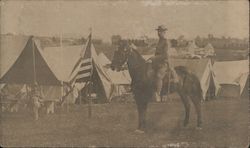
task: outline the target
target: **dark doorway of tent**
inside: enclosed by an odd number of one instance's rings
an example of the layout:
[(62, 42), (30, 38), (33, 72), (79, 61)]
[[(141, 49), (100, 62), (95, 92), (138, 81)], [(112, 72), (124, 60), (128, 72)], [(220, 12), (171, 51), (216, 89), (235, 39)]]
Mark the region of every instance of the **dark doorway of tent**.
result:
[(209, 82), (210, 80), (209, 85), (206, 95), (206, 99), (207, 101), (210, 100), (216, 99), (216, 86), (215, 81), (212, 75), (212, 73), (210, 73), (209, 80), (210, 78)]
[[(108, 102), (108, 98), (106, 97), (104, 87), (102, 82), (94, 65), (91, 81), (92, 79), (92, 83), (89, 85), (87, 85), (83, 88), (79, 94), (80, 94), (76, 100), (76, 104), (86, 104), (88, 103), (88, 99), (92, 99), (92, 102), (95, 104), (105, 103)], [(89, 97), (89, 91), (91, 95)]]

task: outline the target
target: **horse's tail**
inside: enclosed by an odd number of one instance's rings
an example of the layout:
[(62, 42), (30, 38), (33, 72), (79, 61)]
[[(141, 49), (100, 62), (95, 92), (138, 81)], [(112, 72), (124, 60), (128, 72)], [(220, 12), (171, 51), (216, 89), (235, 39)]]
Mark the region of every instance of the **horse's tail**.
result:
[(201, 85), (199, 79), (196, 75), (191, 72), (189, 72), (189, 70), (184, 66), (178, 66), (174, 68), (177, 74), (178, 75), (184, 78), (184, 77), (189, 76), (191, 77), (192, 81), (191, 85), (192, 85), (193, 94), (196, 94), (194, 95), (202, 100), (203, 96), (203, 93)]

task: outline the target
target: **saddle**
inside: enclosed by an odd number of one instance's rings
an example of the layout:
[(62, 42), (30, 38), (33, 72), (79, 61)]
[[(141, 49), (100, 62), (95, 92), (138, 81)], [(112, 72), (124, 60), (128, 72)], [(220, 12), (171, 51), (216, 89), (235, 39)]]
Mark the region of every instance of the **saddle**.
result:
[[(168, 68), (166, 71), (166, 73), (163, 79), (164, 82), (168, 81), (170, 82), (177, 83), (179, 80), (178, 76), (174, 68)], [(150, 80), (154, 80), (155, 76), (156, 73), (152, 63), (147, 63), (146, 74), (147, 79)]]

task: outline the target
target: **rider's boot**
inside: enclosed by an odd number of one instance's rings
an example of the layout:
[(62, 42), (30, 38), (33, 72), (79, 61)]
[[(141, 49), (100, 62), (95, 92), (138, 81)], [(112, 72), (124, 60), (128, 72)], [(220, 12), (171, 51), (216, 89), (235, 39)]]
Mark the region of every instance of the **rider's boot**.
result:
[(158, 79), (156, 81), (156, 89), (153, 95), (155, 96), (153, 96), (155, 101), (158, 102), (162, 101), (161, 100), (161, 94), (160, 96), (163, 83), (161, 78), (160, 80), (158, 76)]
[(159, 93), (157, 92), (156, 92), (152, 95), (154, 95), (153, 98), (154, 101), (159, 102), (161, 101), (161, 97)]

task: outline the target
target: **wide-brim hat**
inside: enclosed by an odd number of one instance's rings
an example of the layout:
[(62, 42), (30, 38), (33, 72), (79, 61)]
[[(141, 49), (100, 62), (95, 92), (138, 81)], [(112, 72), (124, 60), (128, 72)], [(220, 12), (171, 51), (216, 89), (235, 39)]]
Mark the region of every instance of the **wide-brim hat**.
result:
[(155, 29), (158, 31), (167, 31), (167, 29), (164, 25), (159, 25), (161, 26), (157, 26), (159, 27)]

